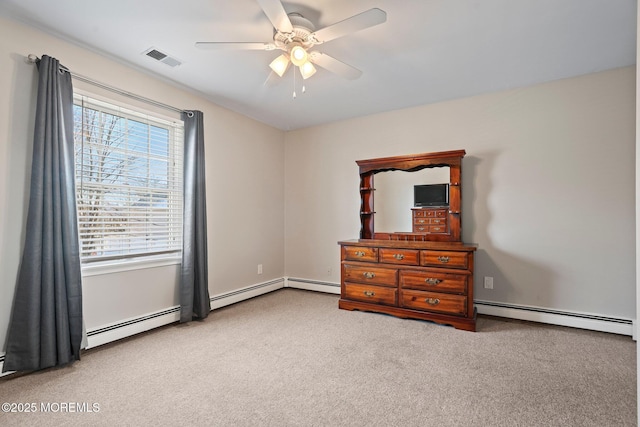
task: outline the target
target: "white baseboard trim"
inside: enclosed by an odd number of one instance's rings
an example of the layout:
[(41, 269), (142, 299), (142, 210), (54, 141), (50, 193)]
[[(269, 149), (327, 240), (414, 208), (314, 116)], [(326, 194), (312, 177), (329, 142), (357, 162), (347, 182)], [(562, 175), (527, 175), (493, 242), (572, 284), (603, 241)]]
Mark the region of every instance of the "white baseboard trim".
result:
[(211, 306), (212, 310), (246, 300), (258, 296), (281, 289), (285, 286), (285, 278), (280, 278), (261, 283), (229, 292), (216, 295), (211, 298)]
[[(633, 336), (636, 330), (635, 322), (631, 319), (615, 318), (584, 313), (561, 311), (537, 307), (476, 300), (475, 304), (480, 314), (537, 322), (624, 335)], [(156, 312), (107, 325), (87, 331), (88, 344), (87, 348), (95, 347), (175, 322), (179, 321), (179, 307), (175, 306)], [(299, 278), (283, 277), (214, 296), (210, 298), (212, 311), (223, 307), (284, 288), (293, 288), (335, 294), (340, 294), (340, 284)], [(0, 377), (11, 373), (1, 373), (4, 362), (5, 355), (3, 352), (0, 356)]]
[[(102, 326), (87, 331), (87, 349), (99, 346), (144, 332), (179, 321), (180, 317), (180, 307), (176, 306), (167, 309)], [(211, 311), (216, 309), (284, 288), (285, 277), (235, 290), (217, 295), (211, 296)], [(0, 377), (14, 373), (13, 371), (2, 373), (5, 353), (0, 353)]]
[[(179, 305), (163, 310), (113, 323), (87, 331), (87, 349), (105, 344), (179, 321), (180, 315)], [(210, 298), (212, 311), (213, 310), (284, 288), (286, 278), (279, 278), (273, 280), (253, 285), (230, 292), (215, 295)], [(0, 353), (0, 377), (14, 372), (1, 373), (4, 363), (5, 353)]]
[[(539, 307), (500, 303), (476, 300), (475, 303), (479, 313), (498, 317), (502, 317), (577, 328), (618, 334), (623, 335), (634, 336), (635, 328), (635, 322), (631, 319), (616, 318), (585, 313), (554, 310)], [(285, 287), (309, 290), (334, 294), (340, 294), (340, 284), (300, 278), (285, 277)]]
[(175, 306), (164, 310), (133, 318), (107, 325), (87, 331), (87, 349), (99, 346), (162, 326), (179, 321), (180, 316), (179, 307)]
[(321, 281), (297, 278), (286, 277), (284, 287), (307, 290), (315, 291), (334, 294), (340, 294), (341, 290), (340, 283), (325, 282)]
[(577, 328), (624, 335), (633, 336), (634, 330), (634, 321), (631, 319), (616, 318), (585, 313), (554, 310), (539, 307), (500, 303), (475, 300), (478, 313), (488, 315), (536, 322)]
[[(180, 315), (180, 310), (178, 305), (167, 309), (107, 325), (87, 331), (88, 344), (87, 348), (91, 348), (124, 338), (162, 326), (179, 321)], [(230, 292), (215, 295), (210, 298), (212, 310), (216, 309), (280, 289), (284, 287), (284, 278), (280, 278), (274, 280), (250, 286)]]

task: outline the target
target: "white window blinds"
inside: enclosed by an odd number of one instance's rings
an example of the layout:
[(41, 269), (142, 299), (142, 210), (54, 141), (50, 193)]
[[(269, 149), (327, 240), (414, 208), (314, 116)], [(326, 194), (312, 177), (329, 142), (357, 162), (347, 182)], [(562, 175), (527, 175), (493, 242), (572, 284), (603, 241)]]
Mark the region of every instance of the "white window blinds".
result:
[(76, 171), (76, 187), (82, 262), (132, 257), (181, 251), (182, 246), (182, 230), (183, 122), (178, 120), (170, 121), (79, 95), (74, 96), (74, 128)]

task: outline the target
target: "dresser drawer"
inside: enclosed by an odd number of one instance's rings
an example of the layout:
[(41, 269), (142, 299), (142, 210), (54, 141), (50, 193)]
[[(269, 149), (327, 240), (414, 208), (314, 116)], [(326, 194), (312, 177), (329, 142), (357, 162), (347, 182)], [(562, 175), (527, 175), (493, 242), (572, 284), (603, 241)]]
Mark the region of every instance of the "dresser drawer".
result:
[(419, 225), (441, 225), (446, 224), (447, 220), (446, 218), (414, 218), (414, 224)]
[(397, 305), (397, 289), (395, 288), (365, 284), (359, 284), (344, 282), (344, 296), (346, 299), (372, 303), (377, 304), (391, 305), (393, 306)]
[(421, 253), (421, 265), (426, 266), (431, 266), (452, 268), (467, 269), (469, 266), (469, 256), (467, 252), (445, 251), (422, 250)]
[(402, 295), (401, 306), (407, 308), (425, 311), (439, 312), (443, 313), (461, 315), (466, 314), (467, 296), (413, 290), (402, 290)]
[(446, 225), (415, 225), (414, 223), (413, 231), (415, 232), (426, 233), (446, 233), (447, 229)]
[(447, 229), (448, 228), (444, 225), (431, 225), (429, 228), (429, 232), (434, 233), (445, 233)]
[(378, 248), (363, 247), (353, 246), (343, 246), (343, 259), (346, 260), (358, 261), (377, 262), (378, 260)]
[(447, 210), (445, 209), (428, 209), (424, 211), (424, 216), (426, 217), (443, 218), (447, 216)]
[(436, 292), (444, 292), (465, 294), (467, 290), (467, 276), (458, 274), (436, 273), (432, 272), (408, 270), (402, 270), (399, 275), (399, 282), (401, 287), (405, 289), (412, 289)]
[(345, 281), (363, 283), (368, 283), (396, 287), (397, 285), (397, 277), (398, 273), (396, 269), (391, 269), (367, 266), (358, 266), (346, 264), (343, 267), (344, 276), (343, 279)]
[(418, 266), (420, 263), (420, 250), (401, 249), (385, 248), (379, 248), (379, 261), (382, 263), (387, 263), (407, 265), (413, 265)]

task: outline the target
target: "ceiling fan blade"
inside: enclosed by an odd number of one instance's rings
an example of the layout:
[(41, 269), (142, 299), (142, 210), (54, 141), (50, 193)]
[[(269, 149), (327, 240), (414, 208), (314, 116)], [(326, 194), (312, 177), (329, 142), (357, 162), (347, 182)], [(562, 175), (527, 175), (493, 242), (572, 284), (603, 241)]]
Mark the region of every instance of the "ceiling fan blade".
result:
[(359, 78), (363, 72), (330, 56), (316, 51), (310, 53), (310, 61), (315, 64), (329, 71), (339, 75), (347, 79), (352, 80)]
[(291, 22), (280, 0), (257, 0), (257, 1), (272, 24), (274, 28), (283, 33), (291, 33), (293, 29)]
[(378, 8), (373, 8), (371, 9), (319, 30), (310, 35), (319, 43), (323, 43), (379, 24), (386, 22), (387, 13)]
[(198, 48), (205, 50), (274, 50), (276, 46), (272, 43), (260, 42), (196, 42), (195, 45)]

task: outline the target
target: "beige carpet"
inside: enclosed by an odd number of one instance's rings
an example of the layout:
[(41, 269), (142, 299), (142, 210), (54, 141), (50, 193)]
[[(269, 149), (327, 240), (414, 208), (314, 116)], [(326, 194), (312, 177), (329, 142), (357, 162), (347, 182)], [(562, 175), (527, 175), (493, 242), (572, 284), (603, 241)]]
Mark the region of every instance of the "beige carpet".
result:
[[(297, 290), (285, 289), (212, 312), (207, 321), (166, 327), (86, 352), (81, 361), (72, 366), (0, 381), (0, 402), (35, 403), (38, 413), (0, 413), (0, 425), (141, 426), (160, 425), (255, 426), (579, 426), (636, 426), (636, 344), (628, 337), (539, 324), (480, 317), (476, 334), (420, 321), (404, 320), (378, 314), (342, 311), (337, 309), (337, 296)], [(75, 404), (76, 411), (97, 404), (99, 412), (63, 412), (65, 402)], [(51, 410), (59, 409), (58, 413), (41, 413), (42, 403)]]

